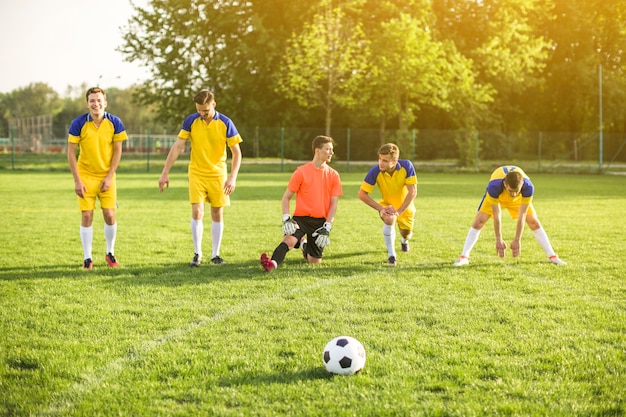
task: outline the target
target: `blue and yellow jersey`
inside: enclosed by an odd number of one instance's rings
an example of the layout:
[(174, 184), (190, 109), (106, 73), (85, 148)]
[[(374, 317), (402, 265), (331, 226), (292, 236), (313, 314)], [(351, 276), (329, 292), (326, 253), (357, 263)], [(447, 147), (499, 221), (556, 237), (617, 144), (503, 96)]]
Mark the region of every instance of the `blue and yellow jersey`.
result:
[[(493, 204), (518, 202), (521, 204), (530, 204), (532, 200), (534, 192), (534, 187), (531, 181), (521, 168), (514, 166), (501, 166), (494, 171), (491, 176), (486, 189), (485, 201), (489, 204), (493, 205)], [(504, 179), (508, 173), (514, 170), (522, 174), (523, 182), (520, 193), (515, 197), (511, 197), (504, 185)]]
[(179, 132), (178, 137), (184, 140), (190, 140), (191, 144), (191, 152), (189, 170), (189, 175), (204, 177), (226, 177), (227, 173), (226, 161), (227, 157), (227, 148), (243, 142), (234, 124), (227, 116), (215, 111), (214, 117), (208, 124), (203, 121), (199, 113), (194, 113), (186, 117)]
[[(396, 169), (392, 175), (380, 170), (379, 166), (377, 165), (370, 169), (361, 185), (360, 189), (369, 194), (373, 191), (375, 186), (378, 185), (382, 198), (380, 202), (381, 205), (391, 205), (397, 209), (401, 206), (405, 199), (408, 192), (406, 185), (417, 184), (417, 179), (415, 170), (411, 161), (402, 159), (399, 159), (396, 165)], [(415, 206), (412, 202), (408, 209), (413, 210)]]
[(128, 139), (126, 131), (120, 118), (109, 113), (105, 112), (103, 120), (98, 128), (96, 127), (89, 113), (80, 116), (73, 120), (70, 126), (68, 134), (68, 143), (77, 143), (80, 147), (80, 152), (77, 163), (80, 172), (95, 176), (106, 176), (110, 170), (113, 153), (113, 142), (123, 141)]

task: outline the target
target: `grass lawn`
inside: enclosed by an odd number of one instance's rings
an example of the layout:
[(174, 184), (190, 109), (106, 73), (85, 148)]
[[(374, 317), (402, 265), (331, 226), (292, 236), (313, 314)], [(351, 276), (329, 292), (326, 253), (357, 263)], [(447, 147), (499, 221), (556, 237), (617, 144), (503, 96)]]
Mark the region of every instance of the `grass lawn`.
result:
[[(266, 274), (257, 261), (262, 252), (272, 252), (282, 237), (280, 199), (291, 173), (241, 173), (231, 206), (225, 210), (225, 232), (221, 254), (227, 265), (186, 266), (193, 254), (185, 173), (176, 170), (166, 193), (158, 193), (158, 173), (119, 172), (118, 177), (119, 201), (116, 255), (122, 267), (110, 270), (105, 264), (102, 214), (96, 212), (94, 227), (94, 271), (81, 271), (82, 251), (78, 230), (80, 218), (69, 172), (0, 172), (0, 207), (2, 214), (0, 259), (0, 416), (199, 416), (480, 416), (485, 415), (626, 416), (626, 269), (624, 265), (626, 178), (617, 176), (531, 174), (536, 190), (534, 205), (556, 251), (569, 265), (552, 266), (528, 229), (524, 232), (522, 258), (496, 257), (491, 222), (485, 227), (468, 267), (454, 268), (489, 174), (419, 173), (416, 227), (410, 253), (399, 253), (397, 268), (385, 268), (386, 253), (376, 213), (356, 198), (365, 171), (342, 173), (344, 192), (322, 266), (307, 265), (298, 250), (290, 254), (278, 270)], [(326, 373), (321, 357), (326, 342), (344, 333), (360, 340), (368, 353), (364, 371), (348, 378)], [(515, 223), (505, 214), (503, 235), (510, 242)], [(204, 251), (210, 253), (210, 221), (205, 220)]]

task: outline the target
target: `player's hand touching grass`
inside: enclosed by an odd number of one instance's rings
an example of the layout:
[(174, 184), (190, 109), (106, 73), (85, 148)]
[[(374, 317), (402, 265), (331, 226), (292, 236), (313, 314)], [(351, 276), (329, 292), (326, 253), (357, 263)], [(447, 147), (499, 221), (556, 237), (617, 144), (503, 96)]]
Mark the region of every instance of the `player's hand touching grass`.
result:
[(504, 258), (505, 254), (505, 251), (507, 247), (506, 243), (501, 239), (497, 240), (496, 241), (496, 250), (499, 257)]
[(521, 241), (517, 241), (515, 240), (511, 242), (510, 247), (512, 251), (512, 254), (514, 258), (518, 257), (521, 253)]

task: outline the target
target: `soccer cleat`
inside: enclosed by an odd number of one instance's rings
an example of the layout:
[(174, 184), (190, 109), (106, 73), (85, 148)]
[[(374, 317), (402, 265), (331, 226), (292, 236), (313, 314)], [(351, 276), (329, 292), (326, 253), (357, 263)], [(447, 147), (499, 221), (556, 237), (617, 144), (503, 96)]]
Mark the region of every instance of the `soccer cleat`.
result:
[(404, 243), (401, 242), (401, 251), (404, 252), (409, 252), (410, 249), (409, 242), (408, 240)]
[(90, 258), (86, 259), (85, 258), (82, 269), (87, 270), (92, 270), (93, 264), (92, 259)]
[(390, 256), (387, 261), (386, 266), (395, 267), (397, 263), (396, 261), (396, 257), (392, 256)]
[(557, 265), (567, 265), (567, 263), (559, 259), (558, 256), (551, 256), (550, 258), (549, 256), (548, 262)]
[(464, 266), (469, 264), (469, 258), (464, 256), (460, 256), (458, 260), (452, 265), (456, 267), (463, 266)]
[(119, 265), (115, 257), (112, 253), (108, 253), (105, 257), (106, 263), (107, 263), (109, 267), (118, 267)]
[(275, 261), (270, 258), (267, 254), (268, 253), (262, 253), (261, 257), (260, 258), (260, 262), (262, 266), (265, 270), (266, 272), (270, 272), (272, 270), (277, 268), (277, 265)]
[(218, 265), (224, 264), (226, 263), (219, 255), (212, 258), (211, 261), (213, 264)]
[(202, 258), (199, 254), (195, 253), (193, 259), (190, 261), (189, 266), (194, 267), (198, 267), (202, 262)]

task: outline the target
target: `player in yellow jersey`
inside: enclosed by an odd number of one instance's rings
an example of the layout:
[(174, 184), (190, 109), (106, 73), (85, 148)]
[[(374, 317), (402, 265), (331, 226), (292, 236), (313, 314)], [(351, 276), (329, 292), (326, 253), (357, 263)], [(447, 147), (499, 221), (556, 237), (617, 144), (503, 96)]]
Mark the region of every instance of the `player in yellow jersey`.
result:
[[(268, 272), (276, 268), (283, 262), (288, 251), (301, 245), (303, 254), (307, 262), (317, 264), (321, 263), (324, 248), (330, 244), (330, 233), (336, 212), (339, 197), (343, 194), (339, 173), (328, 165), (334, 153), (334, 140), (327, 136), (318, 136), (313, 139), (312, 146), (314, 154), (313, 160), (297, 168), (292, 175), (281, 201), (284, 239), (275, 249), (271, 257), (266, 252), (261, 255), (260, 262), (264, 269)], [(290, 213), (290, 200), (296, 195), (296, 206), (292, 217)], [(312, 242), (307, 245), (306, 237)]]
[(500, 257), (504, 257), (507, 246), (502, 236), (501, 223), (501, 209), (507, 209), (513, 219), (516, 219), (516, 226), (515, 235), (510, 245), (513, 257), (518, 257), (521, 253), (521, 240), (525, 222), (529, 226), (538, 242), (548, 256), (548, 262), (558, 265), (567, 264), (556, 255), (545, 232), (540, 223), (533, 206), (532, 201), (534, 193), (534, 186), (528, 177), (521, 168), (514, 166), (501, 166), (493, 172), (487, 185), (485, 194), (480, 204), (474, 221), (468, 232), (461, 255), (453, 266), (463, 266), (469, 263), (470, 252), (478, 240), (481, 230), (489, 219), (493, 217), (497, 253)]
[[(111, 268), (119, 265), (114, 253), (117, 229), (115, 210), (117, 205), (116, 186), (116, 173), (122, 154), (122, 142), (128, 138), (122, 122), (119, 118), (105, 111), (107, 104), (105, 91), (97, 86), (86, 91), (86, 106), (89, 111), (73, 120), (69, 128), (67, 153), (69, 165), (75, 184), (74, 189), (78, 199), (81, 216), (80, 234), (84, 255), (83, 269), (91, 270), (93, 265), (92, 247), (93, 235), (93, 212), (98, 198), (105, 222), (104, 229), (106, 244), (105, 260)], [(79, 146), (81, 153), (76, 157)]]
[[(159, 180), (159, 188), (162, 193), (165, 187), (169, 187), (169, 172), (174, 163), (183, 151), (187, 142), (191, 143), (190, 163), (188, 168), (189, 188), (189, 200), (192, 208), (191, 231), (194, 248), (194, 256), (189, 265), (196, 267), (202, 263), (203, 252), (202, 247), (204, 207), (209, 202), (212, 222), (211, 232), (212, 238), (212, 249), (211, 262), (216, 265), (225, 263), (220, 254), (221, 243), (224, 231), (223, 208), (230, 205), (230, 196), (235, 190), (237, 176), (240, 168), (242, 156), (239, 144), (242, 140), (233, 122), (226, 116), (216, 111), (216, 104), (213, 93), (208, 90), (202, 90), (193, 97), (197, 112), (187, 116), (184, 120), (177, 139), (169, 152)], [(227, 147), (231, 152), (232, 158), (230, 176), (227, 171)]]
[[(377, 211), (383, 223), (382, 233), (388, 254), (387, 266), (395, 266), (397, 262), (395, 243), (396, 233), (395, 228), (396, 220), (401, 234), (401, 249), (404, 253), (409, 251), (409, 239), (411, 238), (414, 224), (415, 210), (414, 200), (417, 194), (417, 178), (413, 164), (409, 160), (399, 159), (400, 151), (397, 145), (390, 143), (381, 146), (378, 151), (378, 164), (369, 170), (363, 181), (358, 194), (360, 200)], [(380, 188), (382, 198), (378, 203), (370, 195), (376, 185)]]

